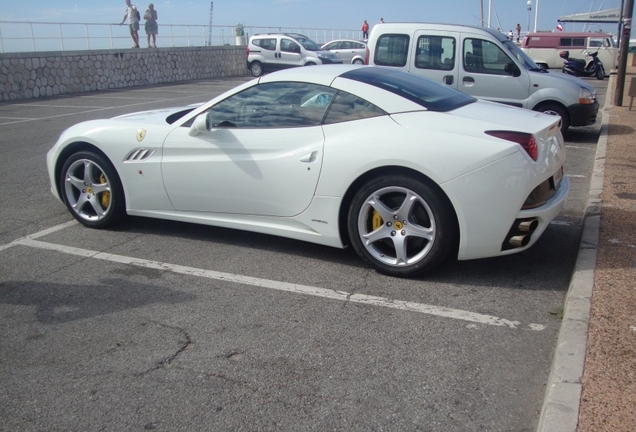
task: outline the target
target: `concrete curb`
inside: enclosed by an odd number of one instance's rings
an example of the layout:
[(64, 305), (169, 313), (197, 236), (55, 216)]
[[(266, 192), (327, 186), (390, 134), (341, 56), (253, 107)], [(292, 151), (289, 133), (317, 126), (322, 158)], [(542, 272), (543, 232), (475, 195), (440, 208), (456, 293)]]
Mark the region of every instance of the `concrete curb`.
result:
[(601, 201), (600, 196), (603, 190), (609, 119), (609, 111), (613, 97), (613, 75), (610, 75), (607, 92), (603, 108), (601, 129), (596, 151), (594, 168), (588, 198), (578, 256), (564, 306), (564, 314), (558, 337), (544, 401), (538, 425), (537, 432), (575, 432), (577, 429), (582, 387), (581, 380), (583, 375), (593, 289), (600, 227)]

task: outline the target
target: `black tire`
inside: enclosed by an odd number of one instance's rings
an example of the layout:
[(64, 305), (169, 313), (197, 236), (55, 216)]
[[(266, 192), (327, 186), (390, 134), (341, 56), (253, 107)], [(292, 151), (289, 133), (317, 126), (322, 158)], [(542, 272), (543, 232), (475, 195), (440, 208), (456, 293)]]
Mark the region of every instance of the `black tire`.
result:
[(541, 112), (548, 114), (555, 115), (559, 115), (561, 118), (561, 127), (560, 127), (562, 134), (565, 134), (570, 125), (569, 115), (565, 108), (560, 105), (552, 103), (540, 105), (533, 110)]
[(316, 64), (317, 63), (309, 62), (304, 65), (305, 66), (315, 66)]
[[(355, 195), (350, 206), (347, 223), (351, 243), (360, 257), (381, 273), (399, 277), (411, 277), (431, 270), (444, 261), (457, 244), (456, 218), (450, 203), (440, 191), (421, 181), (402, 175), (386, 175), (368, 182)], [(403, 248), (403, 253), (399, 252)]]
[(606, 76), (606, 74), (603, 67), (599, 67), (596, 74), (596, 78), (599, 80), (603, 80)]
[(60, 175), (60, 191), (64, 202), (73, 216), (86, 227), (95, 228), (105, 228), (122, 220), (126, 216), (124, 191), (118, 175), (109, 161), (101, 155), (88, 151), (81, 151), (71, 155), (65, 162)]
[(250, 64), (250, 70), (251, 74), (255, 77), (257, 77), (261, 76), (263, 72), (263, 68), (261, 63), (257, 61), (255, 61)]

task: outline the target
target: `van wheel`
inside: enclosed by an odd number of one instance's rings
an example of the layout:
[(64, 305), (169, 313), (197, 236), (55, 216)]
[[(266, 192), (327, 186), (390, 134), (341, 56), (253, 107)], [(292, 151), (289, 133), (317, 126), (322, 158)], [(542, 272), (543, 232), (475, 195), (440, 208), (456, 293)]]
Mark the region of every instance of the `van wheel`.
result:
[(361, 59), (357, 59), (353, 61), (353, 64), (358, 65), (362, 65), (364, 63)]
[(316, 64), (312, 62), (309, 62), (304, 65), (305, 66), (315, 66)]
[(555, 104), (550, 103), (533, 108), (536, 111), (551, 115), (557, 115), (561, 117), (561, 125), (560, 127), (562, 134), (565, 134), (570, 125), (569, 116), (567, 112), (562, 106)]
[(254, 77), (258, 77), (262, 75), (263, 71), (261, 62), (255, 61), (251, 63), (250, 67), (250, 71)]

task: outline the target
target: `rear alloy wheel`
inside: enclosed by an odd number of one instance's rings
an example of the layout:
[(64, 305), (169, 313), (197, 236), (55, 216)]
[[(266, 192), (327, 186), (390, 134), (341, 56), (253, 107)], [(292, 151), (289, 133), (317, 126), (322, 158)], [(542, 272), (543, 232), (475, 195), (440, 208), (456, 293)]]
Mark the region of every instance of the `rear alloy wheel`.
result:
[(449, 202), (442, 194), (425, 183), (405, 176), (394, 175), (381, 177), (368, 183), (360, 189), (353, 199), (348, 216), (348, 231), (353, 246), (357, 253), (378, 271), (391, 276), (409, 277), (431, 270), (448, 257), (456, 241), (455, 217)]
[(250, 70), (251, 74), (255, 77), (258, 77), (262, 75), (263, 71), (262, 64), (257, 61), (253, 61), (250, 66)]
[(353, 61), (353, 64), (358, 65), (362, 65), (364, 63), (361, 59), (357, 59)]
[(565, 109), (559, 105), (555, 104), (546, 104), (533, 109), (536, 111), (542, 112), (546, 114), (557, 115), (561, 117), (561, 127), (560, 127), (562, 134), (565, 134), (570, 125), (569, 116)]
[(67, 207), (71, 213), (79, 222), (88, 227), (95, 228), (104, 228), (117, 222), (125, 216), (125, 202), (123, 189), (119, 178), (109, 161), (96, 153), (88, 152), (79, 152), (70, 156), (63, 166), (60, 179), (62, 197)]

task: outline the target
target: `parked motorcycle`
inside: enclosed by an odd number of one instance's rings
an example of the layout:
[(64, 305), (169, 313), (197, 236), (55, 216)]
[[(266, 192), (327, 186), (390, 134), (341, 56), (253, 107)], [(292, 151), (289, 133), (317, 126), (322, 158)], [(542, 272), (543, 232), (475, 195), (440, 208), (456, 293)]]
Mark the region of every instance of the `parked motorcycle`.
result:
[(561, 51), (559, 55), (564, 61), (564, 65), (561, 72), (571, 75), (579, 77), (595, 76), (599, 80), (603, 80), (606, 75), (603, 64), (599, 58), (598, 60), (598, 52), (589, 52), (585, 55), (592, 58), (587, 62), (583, 59), (569, 58), (569, 51)]

